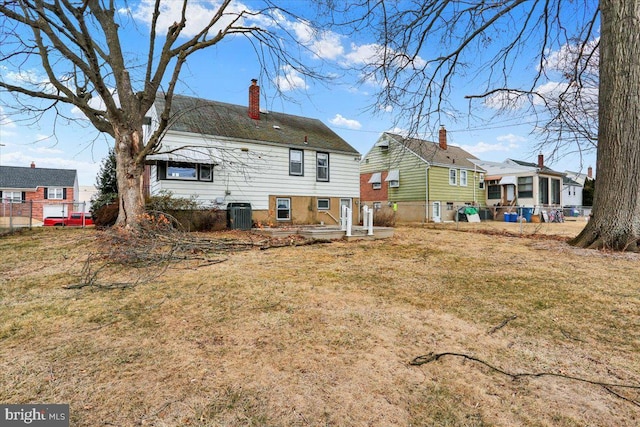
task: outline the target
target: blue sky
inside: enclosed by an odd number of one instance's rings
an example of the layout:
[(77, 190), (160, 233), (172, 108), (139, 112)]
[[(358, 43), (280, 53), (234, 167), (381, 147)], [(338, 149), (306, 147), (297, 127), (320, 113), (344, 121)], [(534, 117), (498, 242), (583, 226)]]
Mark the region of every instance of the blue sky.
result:
[[(403, 131), (394, 127), (394, 109), (382, 107), (371, 109), (378, 86), (372, 82), (359, 83), (360, 75), (355, 69), (367, 61), (375, 47), (373, 38), (363, 34), (348, 37), (332, 31), (313, 31), (313, 24), (284, 17), (282, 24), (309, 50), (302, 57), (312, 66), (322, 66), (325, 71), (340, 76), (331, 82), (324, 84), (307, 79), (290, 68), (279, 68), (277, 75), (265, 76), (251, 47), (241, 36), (230, 37), (219, 44), (192, 57), (183, 71), (178, 93), (242, 105), (248, 103), (248, 88), (253, 78), (257, 78), (261, 87), (261, 107), (268, 110), (316, 118), (322, 121), (364, 155), (384, 131)], [(77, 169), (81, 185), (91, 185), (112, 141), (93, 130), (87, 123), (66, 123), (63, 119), (54, 124), (53, 116), (46, 116), (36, 125), (26, 126), (0, 109), (0, 165), (28, 166), (33, 162), (39, 167)], [(459, 108), (458, 119), (443, 120), (441, 124), (447, 127), (449, 143), (463, 148), (483, 160), (500, 161), (510, 158), (537, 162), (537, 137), (533, 132), (536, 118), (520, 110), (511, 110), (506, 114), (495, 116), (498, 111), (476, 102), (470, 115), (464, 97), (480, 85), (470, 80), (451, 91), (449, 102)], [(145, 32), (144, 23), (147, 17), (147, 2), (128, 2), (133, 5), (131, 12), (138, 26), (123, 28), (123, 39), (127, 49), (134, 49), (141, 33)], [(581, 159), (576, 155), (567, 155), (553, 162), (547, 161), (547, 166), (557, 170), (585, 171), (588, 166), (595, 166), (595, 153), (590, 153)], [(0, 65), (0, 77), (6, 81), (18, 78), (12, 70)], [(522, 57), (522, 79), (526, 80), (531, 58)], [(199, 19), (208, 14), (201, 8), (189, 22), (195, 29)], [(176, 20), (169, 8), (164, 18), (167, 25)], [(210, 9), (215, 1), (202, 1), (197, 6)], [(43, 73), (34, 65), (28, 72), (38, 75)], [(69, 106), (65, 112), (71, 117), (78, 114)], [(425, 135), (426, 139), (437, 141), (436, 135)], [(286, 98), (279, 97), (276, 88), (285, 94)], [(292, 2), (298, 7), (306, 2)], [(167, 2), (171, 6), (180, 2)], [(239, 2), (234, 7), (244, 7)]]

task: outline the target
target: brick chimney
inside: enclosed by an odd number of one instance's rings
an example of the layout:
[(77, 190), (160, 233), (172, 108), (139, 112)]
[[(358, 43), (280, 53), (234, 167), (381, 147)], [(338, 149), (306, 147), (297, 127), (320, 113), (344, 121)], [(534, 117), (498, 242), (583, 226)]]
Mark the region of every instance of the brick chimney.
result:
[(256, 120), (260, 120), (259, 91), (259, 87), (256, 79), (252, 79), (252, 84), (249, 88), (249, 101), (248, 114), (250, 118)]
[(447, 150), (447, 136), (445, 128), (443, 124), (440, 128), (439, 133), (439, 147), (443, 150)]
[(539, 154), (538, 157), (538, 168), (542, 169), (544, 166), (544, 158), (543, 154)]
[(591, 166), (589, 166), (587, 172), (587, 176), (590, 180), (591, 179), (593, 178), (592, 173), (593, 175), (593, 170)]
[(36, 168), (35, 162), (32, 161), (30, 167), (31, 168)]

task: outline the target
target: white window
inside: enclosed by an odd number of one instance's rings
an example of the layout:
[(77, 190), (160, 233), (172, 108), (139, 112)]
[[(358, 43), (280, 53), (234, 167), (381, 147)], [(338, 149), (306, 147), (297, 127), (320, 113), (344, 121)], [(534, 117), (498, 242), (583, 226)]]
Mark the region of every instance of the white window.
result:
[(386, 178), (385, 177), (385, 181), (387, 181), (390, 188), (398, 188), (399, 186), (399, 172), (398, 168), (393, 170), (389, 170), (389, 172)]
[(47, 197), (45, 198), (49, 199), (62, 200), (64, 197), (64, 192), (63, 188), (59, 187), (50, 187), (48, 188)]
[(280, 221), (285, 221), (291, 219), (291, 198), (276, 198), (276, 219)]
[(19, 192), (5, 191), (3, 192), (2, 193), (2, 200), (6, 202), (13, 203), (21, 203), (22, 201), (22, 192)]
[(329, 181), (329, 154), (325, 153), (317, 152), (317, 168), (316, 181)]
[(174, 180), (213, 181), (213, 164), (201, 164), (185, 162), (168, 161), (166, 162), (159, 162), (157, 165), (158, 180), (165, 180), (163, 179)]
[(457, 169), (449, 169), (449, 184), (452, 185), (457, 185)]
[(303, 150), (291, 149), (289, 153), (289, 174), (297, 176), (303, 176)]
[(467, 186), (467, 171), (465, 170), (460, 170), (460, 186)]
[(318, 199), (317, 202), (317, 209), (320, 210), (329, 210), (330, 208), (330, 199)]
[(381, 189), (381, 175), (380, 171), (375, 173), (374, 172), (368, 182), (372, 184), (372, 188), (375, 190)]
[(198, 177), (197, 172), (197, 165), (189, 163), (181, 162), (171, 162), (171, 161), (167, 163), (166, 175), (168, 179), (187, 180), (197, 180)]
[(212, 165), (206, 165), (202, 164), (204, 165), (199, 165), (199, 180), (202, 181), (213, 181), (213, 169)]

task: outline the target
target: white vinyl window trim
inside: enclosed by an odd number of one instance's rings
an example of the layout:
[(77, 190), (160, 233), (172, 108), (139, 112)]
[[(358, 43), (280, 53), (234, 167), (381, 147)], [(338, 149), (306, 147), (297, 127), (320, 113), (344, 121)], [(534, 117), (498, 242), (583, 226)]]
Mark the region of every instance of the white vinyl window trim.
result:
[(290, 149), (289, 154), (289, 174), (295, 176), (304, 176), (303, 159), (303, 150)]
[(59, 187), (49, 187), (47, 193), (47, 199), (58, 200), (62, 200), (64, 197), (64, 192), (63, 188)]
[(449, 169), (449, 184), (454, 186), (457, 185), (457, 169)]
[(276, 219), (279, 221), (286, 221), (291, 220), (291, 198), (276, 198)]
[(330, 208), (330, 199), (328, 198), (321, 198), (317, 199), (317, 209), (320, 210), (329, 210)]
[(316, 155), (316, 181), (329, 182), (329, 153), (318, 152)]
[(390, 188), (398, 188), (399, 186), (399, 177), (400, 173), (398, 169), (391, 169), (393, 170), (389, 170), (389, 172), (385, 180)]

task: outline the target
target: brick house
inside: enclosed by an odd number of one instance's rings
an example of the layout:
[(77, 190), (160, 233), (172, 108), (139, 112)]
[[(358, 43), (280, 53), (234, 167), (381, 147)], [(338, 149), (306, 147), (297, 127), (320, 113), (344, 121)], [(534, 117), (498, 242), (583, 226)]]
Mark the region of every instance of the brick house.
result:
[(30, 167), (0, 166), (0, 199), (2, 203), (0, 215), (7, 216), (10, 209), (15, 214), (17, 206), (7, 206), (11, 204), (21, 204), (22, 216), (28, 215), (25, 205), (29, 205), (32, 219), (40, 221), (49, 216), (62, 216), (77, 209), (79, 190), (77, 170), (45, 168), (37, 168), (34, 162)]

